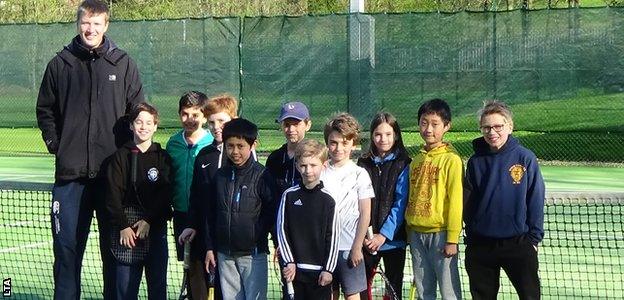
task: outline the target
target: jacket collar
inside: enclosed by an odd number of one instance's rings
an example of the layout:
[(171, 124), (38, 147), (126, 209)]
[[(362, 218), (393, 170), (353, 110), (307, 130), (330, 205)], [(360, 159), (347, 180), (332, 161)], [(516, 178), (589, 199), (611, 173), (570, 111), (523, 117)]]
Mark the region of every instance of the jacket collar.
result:
[(484, 137), (480, 137), (472, 141), (473, 147), (475, 154), (482, 155), (491, 155), (499, 153), (504, 153), (510, 151), (514, 149), (519, 145), (519, 141), (510, 134), (507, 141), (499, 151), (495, 152), (491, 150), (489, 144), (485, 141)]
[(396, 159), (396, 154), (393, 152), (383, 157), (377, 156), (371, 156), (371, 160), (372, 159), (374, 163), (378, 165), (388, 161), (392, 161), (392, 160)]
[(122, 51), (114, 51), (118, 49), (116, 44), (105, 35), (101, 46), (93, 50), (88, 49), (83, 46), (79, 36), (77, 35), (72, 40), (58, 55), (67, 63), (73, 66), (79, 60), (85, 60), (94, 59), (102, 57), (111, 64), (115, 65), (127, 54)]
[[(138, 149), (133, 141), (128, 141), (123, 145), (123, 149), (124, 148), (131, 152), (131, 151), (135, 149), (139, 150)], [(152, 142), (152, 143), (145, 153), (158, 151), (159, 150), (161, 149), (160, 144), (155, 142)]]
[(238, 166), (231, 163), (232, 170), (237, 174), (246, 174), (249, 169), (250, 171), (251, 167), (255, 161), (252, 154), (250, 156), (246, 162), (241, 166)]
[(311, 189), (309, 189), (301, 182), (299, 185), (302, 190), (308, 192), (312, 192), (320, 190), (325, 187), (322, 181), (320, 181), (316, 186)]
[(428, 151), (422, 146), (419, 151), (423, 154), (430, 155), (436, 155), (451, 152), (456, 152), (455, 148), (449, 143), (444, 141), (441, 145), (434, 148)]
[(88, 59), (97, 58), (105, 56), (108, 52), (113, 50), (116, 46), (105, 36), (104, 36), (102, 44), (98, 47), (93, 49), (89, 49), (84, 46), (79, 35), (76, 35), (72, 40), (65, 48), (66, 49), (76, 56), (82, 59)]

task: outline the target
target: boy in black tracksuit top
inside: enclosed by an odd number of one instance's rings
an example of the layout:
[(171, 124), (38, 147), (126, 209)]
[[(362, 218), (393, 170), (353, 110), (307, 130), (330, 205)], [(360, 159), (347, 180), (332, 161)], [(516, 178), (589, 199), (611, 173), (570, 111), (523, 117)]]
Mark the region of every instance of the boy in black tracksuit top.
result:
[[(134, 141), (127, 143), (112, 155), (106, 168), (106, 207), (109, 213), (111, 229), (119, 232), (120, 244), (129, 248), (134, 248), (139, 239), (149, 239), (149, 248), (147, 256), (141, 263), (132, 265), (116, 262), (115, 269), (115, 285), (116, 299), (136, 299), (144, 267), (148, 285), (148, 295), (150, 299), (166, 299), (166, 287), (167, 262), (168, 254), (166, 228), (167, 222), (171, 217), (172, 185), (171, 158), (165, 150), (157, 143), (152, 143), (151, 138), (156, 129), (158, 121), (158, 115), (156, 109), (147, 103), (140, 103), (130, 112), (131, 127), (134, 133)], [(124, 207), (135, 207), (143, 212), (144, 218), (132, 224), (124, 213)], [(132, 161), (136, 154), (136, 182), (132, 184)]]
[(327, 148), (322, 144), (314, 140), (303, 140), (297, 146), (295, 153), (295, 159), (297, 167), (302, 175), (302, 183), (286, 190), (283, 195), (278, 212), (277, 221), (277, 233), (281, 258), (286, 265), (283, 270), (285, 281), (294, 283), (294, 299), (331, 299), (332, 292), (331, 288), (332, 274), (336, 266), (338, 254), (338, 220), (335, 209), (335, 202), (320, 180), (320, 175), (327, 158)]
[(210, 268), (218, 264), (223, 299), (266, 299), (268, 276), (267, 260), (268, 248), (268, 233), (273, 231), (275, 218), (275, 205), (278, 197), (276, 193), (275, 182), (263, 166), (252, 157), (256, 143), (258, 131), (256, 125), (245, 119), (239, 118), (227, 122), (223, 128), (223, 135), (224, 148), (230, 164), (217, 170), (207, 191), (206, 199), (211, 199), (212, 203), (205, 205), (202, 212), (205, 216), (207, 230), (203, 237), (207, 249), (206, 262)]
[(496, 299), (500, 280), (500, 268), (505, 271), (516, 290), (520, 299), (540, 299), (537, 248), (544, 235), (543, 225), (545, 188), (535, 154), (525, 148), (511, 135), (513, 128), (512, 114), (508, 106), (498, 101), (491, 101), (479, 112), (480, 126), (483, 137), (475, 139), (473, 143), (475, 154), (468, 160), (467, 167), (465, 188), (469, 194), (464, 209), (464, 216), (466, 236), (466, 257), (465, 262), (470, 284), (470, 289), (473, 299)]

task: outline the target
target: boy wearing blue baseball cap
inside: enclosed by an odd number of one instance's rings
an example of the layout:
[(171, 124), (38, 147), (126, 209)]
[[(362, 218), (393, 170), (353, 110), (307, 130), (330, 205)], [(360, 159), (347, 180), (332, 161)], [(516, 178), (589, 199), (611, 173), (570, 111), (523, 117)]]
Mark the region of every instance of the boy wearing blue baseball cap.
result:
[(294, 157), (296, 147), (299, 142), (305, 138), (306, 132), (310, 130), (312, 124), (307, 106), (300, 102), (287, 102), (281, 108), (280, 115), (275, 121), (280, 124), (283, 133), (286, 139), (286, 143), (269, 155), (266, 162), (266, 167), (277, 182), (279, 195), (281, 195), (287, 188), (298, 185), (301, 181), (301, 176), (296, 167)]

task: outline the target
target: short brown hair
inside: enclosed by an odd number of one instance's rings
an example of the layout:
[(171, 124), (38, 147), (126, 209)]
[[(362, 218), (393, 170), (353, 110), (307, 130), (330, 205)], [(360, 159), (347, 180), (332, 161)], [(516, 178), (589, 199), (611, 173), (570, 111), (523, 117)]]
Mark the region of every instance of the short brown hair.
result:
[(339, 113), (334, 117), (327, 123), (324, 128), (324, 137), (325, 143), (328, 143), (328, 139), (331, 132), (336, 131), (342, 135), (345, 139), (349, 140), (353, 140), (354, 145), (359, 144), (360, 136), (360, 125), (356, 119), (351, 114), (347, 113)]
[(294, 156), (295, 161), (299, 161), (302, 157), (318, 157), (324, 164), (328, 159), (328, 151), (326, 146), (316, 140), (310, 139), (304, 139), (297, 143)]
[(159, 115), (158, 111), (154, 106), (149, 104), (150, 103), (142, 102), (133, 106), (129, 114), (128, 115), (130, 123), (134, 122), (140, 113), (144, 111), (149, 113), (150, 114), (154, 117), (154, 124), (158, 125), (159, 121)]
[(227, 94), (220, 94), (209, 99), (203, 111), (205, 117), (207, 118), (211, 115), (221, 112), (227, 113), (231, 118), (236, 118), (238, 111), (238, 100), (234, 96)]
[(483, 107), (477, 113), (478, 120), (479, 124), (480, 124), (484, 116), (495, 114), (499, 114), (503, 116), (507, 122), (513, 125), (513, 114), (509, 106), (503, 102), (499, 100), (486, 100)]
[(76, 13), (76, 22), (79, 23), (81, 18), (85, 13), (90, 15), (94, 15), (105, 14), (105, 20), (108, 24), (110, 17), (110, 11), (108, 6), (105, 2), (98, 0), (84, 0), (79, 6)]

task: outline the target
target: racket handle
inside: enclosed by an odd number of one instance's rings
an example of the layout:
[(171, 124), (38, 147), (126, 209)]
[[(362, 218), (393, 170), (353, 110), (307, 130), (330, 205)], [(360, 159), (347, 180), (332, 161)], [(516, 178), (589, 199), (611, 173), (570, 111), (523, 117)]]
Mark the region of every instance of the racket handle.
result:
[(190, 268), (190, 259), (191, 245), (189, 241), (185, 241), (184, 246), (184, 262), (183, 267), (185, 270), (189, 270)]
[[(372, 239), (374, 235), (373, 232), (373, 228), (374, 227), (370, 226), (367, 229), (367, 231), (366, 235), (367, 239)], [(377, 251), (374, 251), (370, 253), (373, 255), (377, 255)]]
[(287, 292), (289, 296), (289, 299), (294, 299), (295, 294), (293, 284), (292, 282), (287, 282), (286, 285)]
[(410, 295), (409, 299), (412, 300), (416, 299), (415, 298), (416, 290), (416, 288), (413, 282), (410, 289)]
[(208, 290), (208, 296), (207, 300), (214, 300), (214, 288), (212, 287), (211, 286)]
[(136, 183), (137, 177), (137, 164), (139, 149), (135, 147), (136, 148), (131, 149), (131, 183), (134, 185)]

